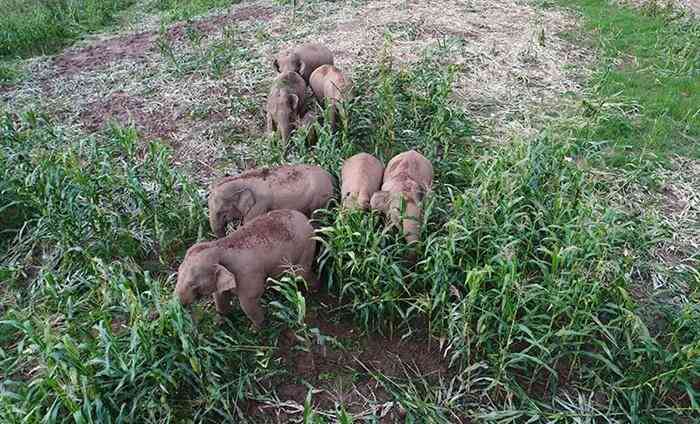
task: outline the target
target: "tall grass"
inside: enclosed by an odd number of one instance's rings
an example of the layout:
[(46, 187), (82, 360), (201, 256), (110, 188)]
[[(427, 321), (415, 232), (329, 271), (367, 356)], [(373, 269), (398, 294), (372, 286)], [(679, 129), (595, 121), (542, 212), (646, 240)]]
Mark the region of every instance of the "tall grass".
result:
[(9, 56), (43, 54), (51, 53), (64, 46), (84, 33), (95, 31), (112, 23), (118, 13), (133, 4), (133, 0), (60, 0), (54, 1), (32, 0), (0, 0), (0, 8), (3, 12), (0, 16), (0, 57)]
[(185, 248), (203, 234), (206, 223), (202, 198), (195, 186), (171, 168), (168, 148), (158, 143), (142, 145), (132, 129), (115, 128), (102, 140), (66, 132), (41, 116), (29, 114), (24, 116), (4, 115), (0, 129), (0, 154), (3, 258), (0, 264), (4, 312), (0, 324), (0, 365), (4, 371), (0, 390), (0, 421), (9, 423), (67, 420), (82, 422), (150, 422), (177, 421), (184, 417), (216, 417), (230, 420), (239, 415), (236, 404), (253, 377), (255, 352), (270, 354), (234, 325), (222, 333), (205, 320), (197, 326), (172, 298), (170, 271)]
[[(657, 340), (649, 335), (627, 290), (633, 262), (627, 251), (644, 251), (658, 240), (653, 229), (609, 205), (591, 178), (578, 168), (574, 159), (580, 153), (580, 141), (566, 142), (547, 132), (533, 140), (519, 140), (505, 146), (479, 146), (468, 143), (469, 123), (451, 94), (452, 73), (426, 61), (409, 69), (394, 69), (386, 56), (375, 72), (368, 70), (361, 73), (370, 76), (350, 108), (351, 127), (331, 140), (323, 130), (319, 147), (303, 156), (338, 171), (341, 159), (362, 150), (377, 154), (385, 163), (396, 153), (413, 147), (432, 159), (436, 172), (435, 190), (427, 201), (419, 250), (422, 258), (414, 268), (403, 260), (406, 247), (399, 231), (388, 229), (379, 215), (333, 210), (321, 219), (324, 250), (320, 260), (329, 289), (343, 299), (359, 327), (369, 331), (389, 332), (407, 337), (423, 327), (442, 341), (451, 364), (462, 369), (484, 361), (488, 364), (488, 396), (511, 407), (491, 412), (509, 422), (526, 418), (568, 421), (594, 415), (599, 419), (665, 422), (696, 415), (700, 358), (684, 353), (700, 346), (697, 334), (689, 336), (686, 329), (700, 318), (700, 310), (691, 306), (670, 325), (668, 336)], [(562, 412), (553, 400), (564, 393), (597, 394), (597, 398), (576, 410)], [(583, 411), (587, 406), (602, 412)]]

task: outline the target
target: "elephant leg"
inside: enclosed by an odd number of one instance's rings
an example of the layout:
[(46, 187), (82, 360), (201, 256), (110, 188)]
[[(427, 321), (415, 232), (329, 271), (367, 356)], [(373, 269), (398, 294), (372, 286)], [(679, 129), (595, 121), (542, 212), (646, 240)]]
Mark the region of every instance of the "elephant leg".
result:
[(225, 316), (229, 314), (231, 310), (231, 296), (228, 290), (224, 292), (220, 293), (214, 293), (215, 306), (217, 311), (220, 315)]
[(256, 329), (261, 329), (264, 321), (264, 312), (258, 303), (259, 297), (243, 297), (239, 296), (239, 300), (241, 308), (246, 315), (252, 322)]
[(267, 133), (273, 133), (275, 129), (274, 122), (271, 114), (268, 111), (266, 121), (266, 129)]
[(303, 269), (297, 274), (305, 280), (309, 287), (312, 292), (318, 292), (321, 288), (321, 282), (317, 275), (313, 271), (313, 264), (315, 256), (315, 243), (311, 243), (306, 249), (300, 261), (300, 265)]

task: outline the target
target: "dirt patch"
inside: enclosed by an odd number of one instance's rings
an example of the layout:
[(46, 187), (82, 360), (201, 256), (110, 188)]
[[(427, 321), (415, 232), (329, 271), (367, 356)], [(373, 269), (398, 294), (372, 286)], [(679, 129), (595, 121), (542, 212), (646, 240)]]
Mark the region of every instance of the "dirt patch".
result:
[(132, 124), (133, 123), (144, 139), (148, 140), (157, 138), (169, 139), (176, 130), (176, 122), (178, 117), (161, 108), (154, 107), (144, 99), (130, 95), (122, 91), (113, 92), (107, 99), (101, 99), (88, 104), (84, 111), (79, 113), (79, 118), (85, 129), (89, 132), (94, 132), (103, 128), (108, 122), (113, 121), (122, 125)]
[(100, 41), (90, 46), (74, 49), (70, 49), (55, 58), (53, 62), (56, 72), (63, 75), (68, 74), (70, 75), (100, 69), (113, 62), (126, 60), (137, 61), (144, 60), (155, 47), (154, 43), (157, 37), (155, 31), (148, 31), (135, 34), (127, 35)]
[(275, 9), (270, 7), (252, 6), (248, 6), (239, 8), (229, 14), (214, 16), (198, 20), (192, 23), (180, 23), (173, 26), (167, 31), (168, 37), (171, 41), (181, 41), (185, 39), (187, 29), (191, 28), (199, 32), (209, 34), (220, 30), (228, 24), (233, 22), (247, 20), (269, 21), (275, 15)]
[[(336, 405), (342, 404), (346, 411), (356, 416), (381, 416), (381, 422), (391, 423), (400, 422), (405, 413), (385, 386), (386, 378), (398, 381), (414, 378), (420, 378), (436, 384), (443, 378), (451, 375), (437, 342), (429, 340), (425, 334), (415, 335), (405, 340), (395, 337), (375, 335), (369, 337), (360, 333), (350, 321), (339, 321), (331, 312), (337, 304), (333, 298), (325, 296), (322, 301), (323, 307), (307, 313), (307, 323), (310, 328), (318, 328), (321, 334), (335, 340), (320, 347), (317, 343), (308, 351), (299, 350), (299, 345), (290, 338), (281, 339), (278, 357), (294, 377), (274, 386), (280, 405), (303, 405), (311, 387), (313, 407), (323, 410), (335, 410)], [(280, 410), (272, 404), (261, 408), (268, 415), (273, 415)]]
[[(146, 60), (148, 56), (154, 54), (157, 50), (158, 31), (147, 31), (139, 33), (124, 35), (99, 41), (89, 46), (69, 49), (54, 59), (53, 64), (57, 73), (63, 75), (69, 75), (101, 69), (114, 62), (123, 61), (134, 61), (138, 62)], [(199, 20), (192, 23), (178, 23), (168, 29), (166, 33), (169, 41), (182, 41), (186, 36), (187, 29), (190, 25), (199, 32), (210, 33), (219, 30), (229, 23), (237, 21), (253, 19), (266, 21), (271, 19), (274, 14), (274, 9), (269, 7), (252, 6), (239, 8), (229, 14), (214, 16)]]

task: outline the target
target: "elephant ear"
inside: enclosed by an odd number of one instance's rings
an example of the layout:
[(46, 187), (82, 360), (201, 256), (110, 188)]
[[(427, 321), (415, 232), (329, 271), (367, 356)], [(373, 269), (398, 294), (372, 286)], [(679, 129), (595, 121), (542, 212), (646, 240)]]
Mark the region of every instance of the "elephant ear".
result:
[(234, 197), (236, 206), (243, 216), (247, 215), (247, 214), (254, 205), (256, 201), (252, 190), (245, 188), (235, 193)]
[(390, 196), (390, 193), (387, 191), (378, 191), (373, 194), (370, 200), (370, 206), (372, 209), (384, 212), (387, 210)]
[(272, 64), (274, 69), (275, 69), (278, 74), (280, 71), (279, 63), (277, 58), (273, 58)]
[(216, 280), (216, 291), (220, 293), (231, 290), (235, 291), (237, 287), (236, 277), (230, 271), (220, 264), (216, 264), (215, 274)]
[(299, 97), (295, 94), (290, 94), (288, 98), (289, 105), (292, 110), (297, 111), (298, 109), (299, 101)]

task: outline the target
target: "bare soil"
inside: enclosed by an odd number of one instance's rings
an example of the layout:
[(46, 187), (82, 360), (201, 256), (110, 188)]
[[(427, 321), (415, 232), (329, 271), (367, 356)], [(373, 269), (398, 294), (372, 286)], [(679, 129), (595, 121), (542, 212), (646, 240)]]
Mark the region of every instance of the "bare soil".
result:
[[(56, 73), (62, 75), (68, 75), (97, 70), (117, 61), (145, 61), (157, 50), (158, 31), (152, 30), (133, 34), (128, 34), (102, 40), (88, 46), (69, 49), (54, 58), (53, 63)], [(209, 17), (195, 21), (191, 26), (198, 31), (207, 34), (220, 29), (227, 24), (237, 21), (253, 19), (267, 21), (273, 17), (273, 9), (268, 7), (250, 6), (239, 8), (228, 14)], [(170, 41), (183, 41), (188, 23), (177, 23), (168, 29), (166, 35)]]
[[(386, 388), (386, 379), (402, 382), (413, 378), (423, 379), (433, 384), (439, 384), (441, 380), (453, 376), (441, 351), (438, 342), (429, 338), (425, 333), (418, 333), (405, 340), (399, 338), (374, 334), (370, 337), (360, 332), (354, 324), (345, 317), (340, 320), (334, 312), (339, 305), (332, 296), (323, 296), (319, 301), (321, 306), (307, 313), (306, 321), (309, 328), (318, 328), (323, 335), (331, 337), (336, 341), (320, 346), (316, 344), (308, 351), (301, 350), (300, 342), (289, 337), (281, 337), (277, 356), (282, 364), (290, 373), (290, 377), (271, 382), (270, 389), (275, 392), (279, 402), (266, 403), (249, 400), (246, 411), (253, 416), (261, 414), (266, 417), (266, 422), (285, 422), (299, 412), (312, 386), (312, 404), (319, 410), (333, 410), (341, 404), (352, 415), (374, 414), (382, 417), (380, 423), (402, 422), (405, 412)], [(373, 405), (385, 405), (385, 411), (371, 410), (370, 399)], [(455, 416), (455, 422), (468, 422)]]
[(88, 132), (94, 132), (103, 128), (108, 122), (113, 121), (123, 125), (133, 123), (145, 141), (157, 138), (164, 139), (170, 139), (177, 129), (177, 122), (180, 117), (170, 111), (159, 108), (152, 108), (144, 99), (132, 96), (122, 91), (111, 93), (107, 98), (96, 100), (88, 104), (88, 107), (79, 113), (80, 120)]

